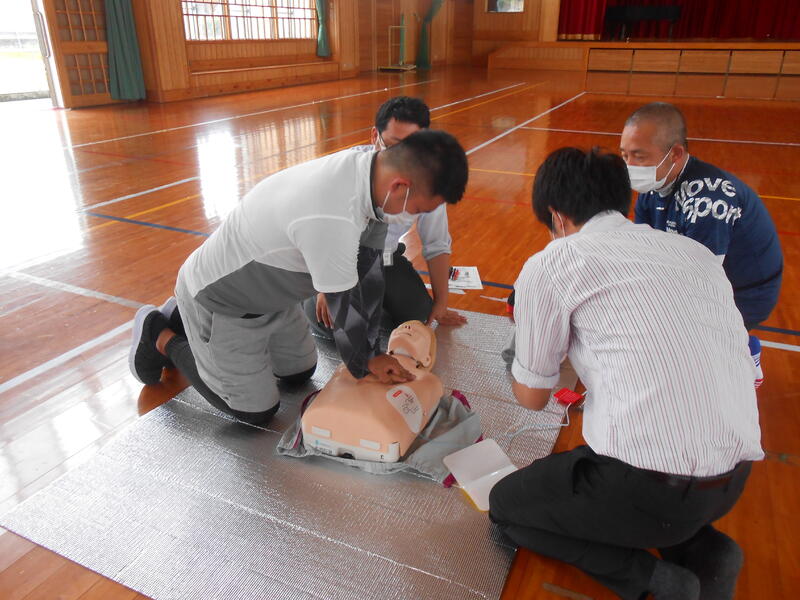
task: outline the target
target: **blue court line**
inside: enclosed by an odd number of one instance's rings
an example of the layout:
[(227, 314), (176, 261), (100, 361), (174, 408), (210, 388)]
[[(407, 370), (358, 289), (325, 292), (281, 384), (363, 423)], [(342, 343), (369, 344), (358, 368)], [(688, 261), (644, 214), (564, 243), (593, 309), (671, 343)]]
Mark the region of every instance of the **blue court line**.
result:
[[(481, 283), (488, 286), (512, 290), (514, 289), (512, 285), (494, 282), (483, 280), (481, 280)], [(421, 270), (416, 271), (421, 274), (429, 276), (429, 272)]]
[(210, 234), (202, 232), (181, 228), (169, 226), (148, 222), (97, 213), (88, 211), (83, 214), (105, 219), (155, 228), (195, 235), (209, 238)]
[(755, 327), (755, 329), (772, 332), (780, 333), (797, 336), (800, 336), (800, 331), (791, 330), (760, 325), (760, 326)]
[[(800, 337), (800, 331), (798, 331), (761, 325), (754, 328), (758, 330), (786, 334)], [(492, 287), (513, 290), (513, 285), (481, 280), (482, 284)], [(426, 271), (419, 270), (418, 273), (426, 275), (430, 274)]]

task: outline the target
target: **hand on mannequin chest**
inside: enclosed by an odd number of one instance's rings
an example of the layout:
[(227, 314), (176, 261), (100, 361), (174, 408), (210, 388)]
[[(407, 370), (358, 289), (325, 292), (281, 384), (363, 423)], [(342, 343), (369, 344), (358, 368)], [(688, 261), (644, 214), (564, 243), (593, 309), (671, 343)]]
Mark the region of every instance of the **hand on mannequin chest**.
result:
[(382, 383), (373, 375), (357, 380), (341, 365), (302, 416), (304, 439), (324, 451), (339, 455), (349, 454), (355, 458), (393, 462), (403, 455), (433, 414), (444, 391), (441, 381), (431, 371), (435, 358), (435, 337), (433, 331), (417, 320), (399, 325), (390, 335), (388, 350), (415, 378), (411, 381), (400, 384)]

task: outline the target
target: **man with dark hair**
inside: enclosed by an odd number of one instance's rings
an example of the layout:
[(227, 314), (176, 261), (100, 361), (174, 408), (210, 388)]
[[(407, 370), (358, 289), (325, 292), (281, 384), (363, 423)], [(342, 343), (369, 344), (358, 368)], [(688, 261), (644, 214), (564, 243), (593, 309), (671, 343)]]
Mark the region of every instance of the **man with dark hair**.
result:
[[(448, 279), (450, 266), (451, 244), (446, 207), (444, 203), (432, 212), (415, 215), (406, 214), (397, 218), (391, 217), (388, 223), (373, 220), (362, 234), (360, 245), (367, 248), (380, 249), (383, 253), (385, 291), (383, 301), (385, 329), (389, 330), (406, 321), (418, 320), (430, 325), (434, 320), (444, 325), (462, 325), (467, 319), (455, 311), (448, 309)], [(371, 144), (354, 147), (356, 151), (369, 152), (382, 151), (395, 145), (413, 133), (430, 127), (430, 114), (427, 105), (418, 98), (401, 96), (391, 98), (382, 104), (376, 113), (375, 124), (371, 131)], [(400, 242), (401, 237), (415, 224), (422, 244), (422, 253), (427, 263), (433, 299), (428, 292), (423, 281), (409, 260), (404, 256), (405, 245)], [(304, 308), (314, 333), (322, 337), (332, 338), (332, 319), (323, 293), (304, 301)]]
[(379, 108), (375, 117), (375, 124), (371, 131), (371, 142), (376, 150), (382, 150), (394, 145), (412, 133), (421, 129), (427, 129), (430, 125), (430, 112), (428, 107), (421, 99), (404, 96), (397, 96), (385, 101)]
[(186, 260), (179, 273), (176, 288), (178, 312), (172, 300), (160, 308), (145, 306), (137, 312), (129, 361), (133, 374), (144, 384), (158, 383), (164, 366), (175, 365), (213, 406), (249, 423), (266, 423), (279, 408), (279, 393), (275, 378), (297, 383), (309, 379), (316, 367), (316, 350), (299, 302), (316, 291), (326, 293), (333, 317), (335, 341), (345, 365), (357, 379), (372, 373), (384, 382), (406, 382), (411, 376), (393, 357), (380, 353), (378, 345), (378, 318), (382, 287), (380, 251), (359, 251), (357, 241), (370, 221), (385, 220), (404, 212), (415, 214), (430, 212), (445, 202), (457, 203), (463, 195), (468, 175), (466, 155), (456, 139), (442, 131), (420, 131), (385, 152), (373, 154), (344, 151), (295, 166), (269, 176), (254, 187), (214, 233)]
[[(732, 598), (743, 555), (736, 542), (712, 527), (739, 499), (753, 461), (763, 458), (753, 377), (754, 367), (747, 353), (747, 336), (722, 266), (707, 249), (694, 241), (630, 222), (626, 217), (631, 201), (625, 163), (616, 155), (565, 147), (550, 155), (535, 174), (533, 212), (552, 232), (555, 240), (528, 260), (515, 283), (516, 354), (512, 367), (513, 393), (521, 405), (538, 411), (547, 405), (566, 354), (587, 389), (583, 421), (584, 446), (539, 460), (499, 481), (490, 493), (490, 517), (514, 543), (578, 567), (627, 600), (642, 600), (649, 592), (658, 600), (720, 600)], [(646, 551), (658, 547), (661, 559)]]
[[(685, 120), (679, 109), (669, 103), (655, 102), (640, 107), (626, 121), (620, 144), (621, 153), (628, 166), (632, 188), (639, 192), (635, 210), (635, 222), (649, 224), (654, 228), (687, 236), (705, 245), (721, 262), (734, 290), (734, 298), (748, 332), (767, 319), (777, 302), (782, 280), (783, 257), (775, 226), (766, 208), (756, 193), (738, 178), (714, 166), (689, 155)], [(764, 380), (760, 365), (760, 341), (752, 334), (749, 339), (751, 354), (757, 368), (756, 387)]]

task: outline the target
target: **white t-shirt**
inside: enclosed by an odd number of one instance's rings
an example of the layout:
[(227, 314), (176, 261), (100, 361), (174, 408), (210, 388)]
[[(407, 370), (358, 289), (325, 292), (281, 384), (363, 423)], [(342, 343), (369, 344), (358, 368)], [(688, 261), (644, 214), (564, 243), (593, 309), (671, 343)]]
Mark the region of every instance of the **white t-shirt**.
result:
[[(422, 244), (422, 255), (426, 261), (439, 255), (452, 253), (452, 240), (450, 236), (446, 203), (443, 203), (431, 212), (419, 214), (416, 219), (417, 230)], [(409, 231), (410, 227), (400, 224), (390, 224), (388, 228), (383, 246), (387, 252), (392, 253), (396, 251), (400, 238)], [(353, 151), (370, 153), (375, 151), (373, 145), (360, 145), (352, 148)]]
[(251, 190), (217, 230), (184, 263), (180, 275), (194, 298), (210, 310), (235, 315), (278, 311), (317, 292), (340, 292), (354, 287), (358, 280), (356, 265), (359, 239), (369, 220), (376, 219), (371, 198), (370, 172), (374, 154), (343, 151), (280, 171), (263, 180)]

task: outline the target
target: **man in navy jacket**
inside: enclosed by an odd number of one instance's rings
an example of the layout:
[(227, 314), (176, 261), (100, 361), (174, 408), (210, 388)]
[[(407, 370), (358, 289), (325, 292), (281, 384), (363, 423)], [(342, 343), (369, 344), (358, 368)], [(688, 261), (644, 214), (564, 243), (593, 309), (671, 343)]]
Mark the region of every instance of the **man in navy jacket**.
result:
[[(621, 155), (627, 164), (632, 188), (640, 193), (635, 208), (635, 222), (649, 224), (654, 228), (687, 236), (703, 244), (718, 257), (733, 287), (735, 302), (749, 331), (767, 319), (777, 302), (782, 278), (783, 258), (775, 226), (766, 208), (756, 193), (738, 178), (689, 154), (684, 117), (677, 107), (667, 103), (655, 102), (638, 108), (626, 121), (620, 144)], [(760, 344), (757, 337), (750, 335), (750, 349), (759, 371), (758, 386), (763, 378), (760, 371)]]

